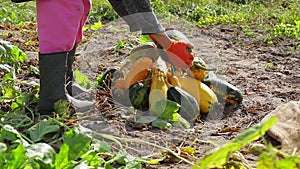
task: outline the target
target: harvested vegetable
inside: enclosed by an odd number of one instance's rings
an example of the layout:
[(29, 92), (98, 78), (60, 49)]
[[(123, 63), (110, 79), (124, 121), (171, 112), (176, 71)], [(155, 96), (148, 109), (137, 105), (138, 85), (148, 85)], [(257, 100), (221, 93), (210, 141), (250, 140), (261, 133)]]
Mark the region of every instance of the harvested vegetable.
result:
[(145, 82), (137, 82), (131, 86), (130, 85), (129, 92), (129, 98), (131, 102), (132, 106), (138, 110), (145, 111), (149, 109), (149, 95), (151, 87), (150, 86), (151, 74), (150, 72)]
[(177, 86), (169, 86), (167, 93), (168, 94), (167, 97), (168, 99), (177, 103), (181, 106), (179, 113), (183, 118), (190, 122), (193, 122), (200, 114), (199, 106), (197, 100), (191, 95), (187, 92), (181, 88)]
[(178, 77), (179, 81), (182, 86), (182, 90), (183, 89), (193, 96), (197, 101), (199, 105), (200, 111), (202, 113), (209, 113), (210, 109), (211, 108), (213, 104), (218, 102), (217, 96), (215, 94), (208, 86), (196, 79), (185, 75), (180, 74), (176, 77)]
[(213, 72), (209, 72), (208, 77), (202, 82), (204, 83), (212, 89), (217, 96), (220, 102), (224, 102), (227, 104), (232, 105), (236, 105), (241, 104), (243, 99), (243, 95), (241, 91), (238, 88), (226, 81), (217, 77)]

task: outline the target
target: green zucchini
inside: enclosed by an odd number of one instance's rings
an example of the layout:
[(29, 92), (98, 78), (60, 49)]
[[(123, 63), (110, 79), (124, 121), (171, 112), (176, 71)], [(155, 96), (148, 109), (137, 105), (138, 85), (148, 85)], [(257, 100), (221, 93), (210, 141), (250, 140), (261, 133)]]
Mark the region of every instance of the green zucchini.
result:
[(185, 119), (190, 122), (192, 122), (200, 115), (200, 111), (198, 103), (196, 99), (191, 95), (184, 90), (177, 86), (171, 86), (168, 88), (167, 95), (167, 99), (168, 99), (177, 103), (181, 106), (179, 111), (178, 111), (181, 116)]

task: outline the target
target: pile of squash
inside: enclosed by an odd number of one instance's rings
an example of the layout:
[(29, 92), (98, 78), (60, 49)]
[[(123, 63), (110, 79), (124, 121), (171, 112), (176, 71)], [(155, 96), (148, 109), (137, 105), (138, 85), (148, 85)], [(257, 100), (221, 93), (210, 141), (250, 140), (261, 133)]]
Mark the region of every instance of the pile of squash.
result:
[[(113, 96), (114, 100), (123, 105), (132, 107), (141, 112), (146, 112), (152, 114), (160, 115), (166, 111), (171, 107), (165, 106), (161, 106), (162, 100), (168, 101), (164, 104), (176, 103), (179, 107), (178, 112), (181, 124), (177, 125), (188, 129), (194, 121), (199, 117), (201, 113), (209, 113), (214, 106), (221, 103), (233, 105), (237, 105), (241, 103), (243, 98), (241, 91), (237, 88), (224, 80), (217, 78), (212, 70), (208, 68), (204, 61), (200, 57), (195, 57), (192, 66), (187, 70), (181, 70), (168, 63), (165, 53), (155, 44), (150, 42), (141, 44), (133, 49), (126, 63), (119, 67), (114, 67), (106, 71), (102, 77), (102, 85), (108, 86)], [(187, 38), (180, 32), (176, 30), (166, 31), (172, 39), (188, 41)], [(110, 77), (109, 81), (107, 77)]]

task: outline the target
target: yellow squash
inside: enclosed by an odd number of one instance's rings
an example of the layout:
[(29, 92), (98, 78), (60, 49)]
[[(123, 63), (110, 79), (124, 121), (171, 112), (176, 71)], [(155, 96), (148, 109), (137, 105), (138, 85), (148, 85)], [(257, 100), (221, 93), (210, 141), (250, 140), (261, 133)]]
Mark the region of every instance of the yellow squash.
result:
[(181, 85), (182, 90), (183, 89), (194, 97), (197, 101), (199, 105), (200, 111), (202, 113), (209, 113), (211, 107), (214, 103), (218, 102), (217, 96), (215, 94), (209, 87), (200, 81), (192, 77), (188, 76), (181, 75), (177, 75), (179, 81)]
[(181, 84), (180, 84), (177, 76), (173, 75), (172, 74), (171, 72), (167, 72), (167, 81), (170, 85), (175, 86), (181, 87)]
[[(168, 86), (167, 85), (165, 81), (166, 77), (166, 73), (163, 71), (159, 69), (153, 69), (152, 77), (151, 81), (151, 87), (149, 97), (149, 104), (150, 112), (155, 113), (159, 113), (161, 112), (156, 112), (155, 106), (156, 102), (162, 99), (166, 99), (167, 97)], [(162, 111), (164, 110), (159, 110)]]

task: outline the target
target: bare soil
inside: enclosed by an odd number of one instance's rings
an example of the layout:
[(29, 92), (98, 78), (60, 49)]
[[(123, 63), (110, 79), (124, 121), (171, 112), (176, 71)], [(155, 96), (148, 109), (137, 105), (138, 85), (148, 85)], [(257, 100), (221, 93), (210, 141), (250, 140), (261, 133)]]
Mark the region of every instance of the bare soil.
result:
[[(198, 119), (191, 130), (186, 130), (175, 128), (162, 130), (148, 125), (137, 125), (121, 117), (129, 109), (113, 105), (111, 101), (111, 96), (108, 91), (94, 90), (96, 105), (93, 109), (83, 114), (80, 124), (98, 132), (125, 138), (136, 138), (177, 151), (175, 147), (193, 146), (196, 150), (195, 157), (187, 156), (189, 161), (196, 161), (203, 157), (218, 145), (224, 144), (246, 129), (260, 122), (263, 117), (278, 106), (293, 100), (300, 101), (300, 53), (297, 49), (300, 40), (282, 39), (275, 39), (273, 46), (268, 44), (260, 30), (256, 30), (253, 37), (246, 36), (239, 25), (218, 25), (202, 28), (194, 26), (178, 19), (173, 20), (166, 18), (160, 18), (164, 26), (177, 29), (184, 33), (194, 45), (194, 52), (199, 56), (211, 67), (217, 68), (217, 75), (240, 89), (244, 95), (244, 99), (241, 105), (234, 109), (225, 110), (220, 114), (209, 114)], [(116, 45), (121, 40), (128, 44), (138, 45), (137, 39), (141, 34), (129, 32), (126, 24), (120, 20), (106, 24), (96, 32), (85, 32), (86, 38), (77, 51), (76, 68), (94, 81), (100, 73), (104, 72), (109, 67), (121, 65), (130, 52), (129, 46), (122, 48), (118, 51), (113, 50)], [(128, 142), (127, 152), (135, 156), (144, 156), (157, 154), (161, 149), (143, 143), (133, 142)], [(178, 168), (183, 169), (192, 167), (188, 164), (170, 157), (161, 164), (145, 166), (143, 168)], [(37, 51), (35, 47), (26, 52), (30, 58), (28, 64), (37, 64)], [(24, 39), (16, 41), (14, 37), (6, 37), (5, 39), (14, 42), (24, 49), (29, 48), (21, 45)], [(247, 160), (251, 163), (255, 163), (256, 156), (247, 155)]]

